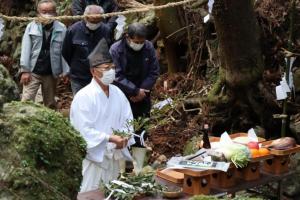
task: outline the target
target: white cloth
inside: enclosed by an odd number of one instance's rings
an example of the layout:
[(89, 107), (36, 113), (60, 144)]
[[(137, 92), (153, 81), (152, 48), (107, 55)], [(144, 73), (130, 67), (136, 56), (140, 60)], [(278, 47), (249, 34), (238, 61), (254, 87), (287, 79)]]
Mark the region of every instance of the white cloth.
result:
[[(113, 85), (109, 85), (109, 96), (108, 98), (98, 83), (93, 79), (90, 84), (79, 91), (75, 96), (71, 105), (70, 118), (71, 123), (86, 141), (87, 145), (87, 159), (99, 163), (103, 161), (104, 154), (107, 148), (108, 155), (111, 159), (114, 152), (115, 159), (120, 159), (123, 157), (128, 160), (133, 160), (127, 148), (120, 150), (114, 150), (116, 144), (108, 143), (107, 136), (112, 134), (113, 130), (117, 130), (129, 132), (133, 133), (133, 127), (127, 123), (133, 119), (133, 117), (130, 105), (126, 97), (120, 89)], [(135, 142), (132, 136), (127, 144), (129, 146), (135, 143)], [(115, 154), (114, 151), (118, 151)]]
[(105, 184), (110, 182), (108, 181), (116, 180), (118, 177), (120, 169), (120, 165), (119, 160), (111, 159), (110, 159), (105, 156), (103, 161), (108, 167), (107, 169), (103, 168), (102, 169), (101, 163), (96, 163), (92, 161), (85, 159), (83, 160), (82, 167), (82, 175), (83, 177), (80, 189), (80, 193), (86, 192), (98, 189), (101, 182)]

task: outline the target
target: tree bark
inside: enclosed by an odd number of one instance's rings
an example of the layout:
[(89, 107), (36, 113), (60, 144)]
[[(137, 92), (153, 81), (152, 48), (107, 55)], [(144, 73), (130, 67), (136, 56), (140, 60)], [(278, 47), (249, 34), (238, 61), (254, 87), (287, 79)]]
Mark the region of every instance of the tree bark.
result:
[[(156, 11), (156, 15), (158, 20), (157, 23), (160, 31), (163, 38), (165, 49), (168, 65), (168, 73), (173, 73), (177, 72), (179, 68), (178, 63), (179, 65), (179, 60), (178, 56), (176, 52), (176, 46), (178, 42), (178, 40), (182, 39), (186, 33), (187, 32), (183, 31), (178, 32), (184, 25), (184, 24), (178, 13), (178, 12), (177, 8), (169, 8), (162, 10), (158, 10)], [(174, 2), (170, 0), (155, 0), (154, 3), (155, 6), (163, 5), (172, 2)], [(168, 38), (167, 37), (173, 33), (172, 37)]]
[(276, 123), (272, 118), (273, 113), (279, 111), (277, 104), (270, 92), (270, 88), (267, 89), (262, 79), (264, 66), (260, 46), (258, 24), (254, 12), (252, 0), (215, 0), (213, 10), (213, 14), (217, 35), (219, 42), (219, 47), (218, 51), (220, 58), (220, 65), (219, 80), (216, 82), (207, 99), (210, 109), (209, 114), (210, 118), (214, 118), (215, 131), (219, 133), (223, 131), (244, 131), (256, 125), (262, 125), (269, 133), (274, 128)]
[(234, 0), (217, 0), (214, 5), (213, 16), (214, 16), (216, 29), (219, 40), (219, 52), (222, 59), (222, 63), (221, 67), (225, 70), (225, 80), (229, 87), (236, 88), (241, 88), (246, 87), (262, 79), (263, 65), (262, 57), (259, 40), (258, 24), (254, 12), (253, 5), (251, 0), (242, 0), (238, 1)]

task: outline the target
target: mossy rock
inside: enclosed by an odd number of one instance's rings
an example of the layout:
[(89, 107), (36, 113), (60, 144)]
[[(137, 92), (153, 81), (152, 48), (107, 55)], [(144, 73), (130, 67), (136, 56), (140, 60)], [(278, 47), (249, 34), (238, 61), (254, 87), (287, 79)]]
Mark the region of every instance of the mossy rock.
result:
[(25, 200), (30, 200), (34, 199), (45, 200), (75, 199), (81, 183), (82, 175), (81, 176), (82, 161), (86, 153), (86, 145), (83, 139), (79, 134), (62, 115), (43, 106), (29, 102), (11, 102), (3, 106), (3, 110), (0, 113), (0, 176), (0, 199), (6, 196), (4, 199), (9, 199), (8, 194), (15, 199), (15, 197)]
[(0, 110), (4, 103), (19, 99), (19, 93), (18, 88), (16, 84), (11, 78), (8, 71), (4, 66), (0, 64)]

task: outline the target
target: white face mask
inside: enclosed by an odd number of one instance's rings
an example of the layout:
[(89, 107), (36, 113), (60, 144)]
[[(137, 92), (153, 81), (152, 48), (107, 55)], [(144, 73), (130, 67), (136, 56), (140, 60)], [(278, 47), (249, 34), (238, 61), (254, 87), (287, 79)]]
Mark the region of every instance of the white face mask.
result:
[(144, 43), (142, 44), (138, 44), (131, 41), (130, 43), (129, 41), (129, 46), (135, 51), (139, 51), (143, 48), (144, 44)]
[(53, 14), (40, 14), (40, 16), (47, 19), (54, 16)]
[(55, 16), (52, 14), (40, 14), (41, 17), (44, 18), (41, 22), (41, 23), (46, 25), (51, 23), (55, 20), (51, 19), (48, 19)]
[(102, 76), (103, 77), (99, 78), (101, 82), (105, 85), (109, 85), (110, 84), (114, 81), (115, 77), (115, 69), (111, 69), (107, 71), (104, 71)]
[(101, 26), (101, 22), (94, 24), (96, 23), (91, 23), (87, 21), (86, 23), (86, 27), (91, 30), (93, 31), (97, 29)]

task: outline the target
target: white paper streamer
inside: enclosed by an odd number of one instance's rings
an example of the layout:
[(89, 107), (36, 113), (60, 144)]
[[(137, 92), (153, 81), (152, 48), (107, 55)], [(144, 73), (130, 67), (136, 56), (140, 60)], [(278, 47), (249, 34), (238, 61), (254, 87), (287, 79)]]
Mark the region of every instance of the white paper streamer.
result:
[(289, 85), (288, 85), (285, 77), (283, 77), (282, 80), (281, 82), (280, 80), (280, 84), (284, 90), (284, 91), (288, 93), (291, 92)]
[(113, 194), (113, 193), (117, 192), (121, 193), (126, 194), (126, 192), (120, 189), (115, 189), (113, 190), (112, 190), (110, 194), (109, 194), (107, 198), (105, 198), (105, 200), (109, 200)]
[(133, 133), (132, 135), (140, 138), (140, 142), (142, 146), (145, 146), (144, 136), (146, 132), (144, 129), (141, 134), (142, 135), (138, 135)]
[(214, 0), (209, 0), (207, 6), (208, 4), (208, 10), (209, 14), (208, 14), (203, 18), (203, 22), (206, 23), (208, 22), (210, 18), (210, 13), (211, 15), (214, 3)]
[(282, 87), (281, 85), (277, 86), (276, 87), (276, 94), (277, 100), (283, 100), (287, 98), (287, 94), (286, 93)]
[(249, 141), (251, 141), (258, 142), (259, 141), (254, 129), (252, 128), (248, 130), (248, 135)]
[(154, 105), (153, 104), (153, 108), (161, 110), (164, 106), (171, 104), (172, 104), (173, 100), (170, 98), (168, 98), (164, 100), (159, 102)]
[[(134, 189), (136, 188), (132, 185), (126, 183), (122, 181), (116, 180), (115, 180), (111, 181), (111, 182), (124, 188)], [(116, 188), (115, 190), (117, 191)]]
[(120, 39), (124, 31), (124, 30), (126, 23), (126, 17), (122, 15), (119, 15), (117, 19), (116, 20), (117, 25), (116, 27), (115, 40), (116, 40)]
[(4, 32), (4, 26), (5, 28), (4, 24), (4, 21), (1, 17), (0, 20), (0, 41), (2, 37)]
[(214, 2), (214, 0), (209, 0), (207, 6), (208, 4), (208, 11), (211, 15), (212, 11)]
[[(289, 72), (289, 85), (290, 89), (293, 89), (294, 87), (293, 77), (292, 68), (294, 62), (296, 58), (294, 57), (290, 57), (290, 61)], [(289, 59), (285, 58), (286, 63), (289, 61), (287, 60)], [(286, 73), (284, 76), (286, 77)]]
[(204, 18), (203, 20), (205, 24), (206, 23), (208, 22), (210, 18), (210, 14), (207, 14)]

